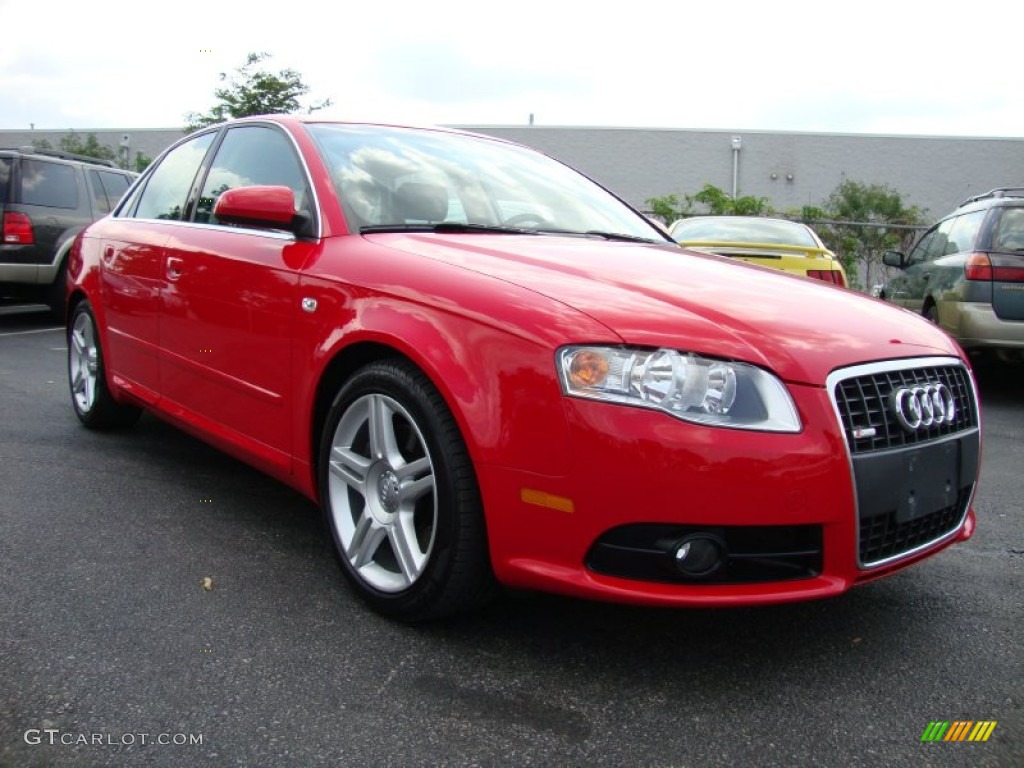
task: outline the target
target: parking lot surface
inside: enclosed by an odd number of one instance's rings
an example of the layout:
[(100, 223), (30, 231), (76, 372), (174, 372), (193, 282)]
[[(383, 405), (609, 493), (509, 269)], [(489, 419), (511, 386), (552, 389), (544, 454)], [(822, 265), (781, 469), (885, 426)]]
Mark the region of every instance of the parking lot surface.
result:
[[(82, 429), (68, 404), (64, 335), (42, 313), (0, 306), (0, 766), (475, 766), (1024, 766), (1024, 471), (1024, 369), (992, 363), (978, 367), (984, 425), (984, 461), (974, 538), (902, 573), (831, 600), (769, 608), (670, 611), (632, 608), (524, 594), (508, 595), (484, 611), (455, 620), (411, 627), (389, 622), (366, 610), (343, 583), (315, 506), (289, 489), (149, 416), (127, 432), (103, 434)], [(986, 742), (922, 742), (924, 731), (935, 721), (997, 722)]]

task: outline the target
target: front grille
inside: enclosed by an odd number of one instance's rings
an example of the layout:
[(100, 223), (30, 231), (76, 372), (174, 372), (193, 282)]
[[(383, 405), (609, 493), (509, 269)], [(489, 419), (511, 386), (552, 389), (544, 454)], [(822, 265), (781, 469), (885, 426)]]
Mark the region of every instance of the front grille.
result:
[(955, 504), (919, 518), (904, 522), (898, 522), (896, 513), (892, 511), (884, 512), (868, 517), (861, 517), (859, 550), (861, 563), (867, 565), (880, 562), (944, 537), (955, 530), (962, 519), (970, 491), (961, 490)]
[[(941, 365), (878, 371), (841, 380), (835, 387), (834, 396), (850, 451), (854, 455), (872, 451), (891, 449), (930, 441), (978, 427), (978, 416), (971, 378), (964, 367), (957, 365)], [(929, 384), (946, 384), (952, 393), (956, 407), (956, 418), (951, 422), (910, 431), (903, 428), (897, 420), (889, 401), (893, 392), (901, 387)]]
[[(979, 470), (980, 436), (977, 400), (967, 367), (944, 358), (929, 358), (860, 366), (832, 373), (828, 385), (847, 443), (857, 501), (859, 562), (862, 567), (875, 567), (921, 550), (957, 531), (967, 514)], [(912, 429), (899, 422), (893, 396), (898, 389), (941, 385), (947, 387), (955, 405), (955, 416), (951, 421)]]
[[(624, 525), (607, 531), (592, 546), (586, 558), (586, 566), (594, 572), (622, 578), (667, 583), (712, 584), (737, 584), (771, 582), (813, 578), (821, 573), (823, 557), (822, 528), (815, 525), (769, 526), (684, 526), (652, 523)], [(721, 567), (708, 575), (694, 576), (680, 573), (673, 555), (677, 546), (686, 536), (705, 533), (714, 536), (723, 544)]]

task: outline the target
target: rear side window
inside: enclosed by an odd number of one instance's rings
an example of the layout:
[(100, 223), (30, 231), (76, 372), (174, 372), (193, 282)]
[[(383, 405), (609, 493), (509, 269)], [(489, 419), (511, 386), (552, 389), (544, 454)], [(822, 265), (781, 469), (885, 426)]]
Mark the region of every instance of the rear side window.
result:
[(993, 239), (993, 250), (1016, 252), (1024, 252), (1024, 207), (1003, 208)]
[(122, 174), (104, 171), (99, 171), (98, 174), (102, 183), (111, 207), (117, 204), (130, 186), (131, 182), (130, 178)]
[(216, 134), (211, 132), (196, 137), (178, 146), (165, 156), (149, 178), (138, 202), (134, 216), (140, 218), (180, 220), (192, 186), (200, 166)]
[(21, 179), (20, 202), (27, 205), (72, 209), (78, 208), (78, 188), (73, 167), (46, 161), (24, 158), (21, 164)]
[(111, 210), (111, 206), (97, 171), (90, 171), (89, 173), (92, 190), (94, 212), (101, 214), (106, 214)]
[(8, 197), (8, 190), (11, 173), (12, 161), (10, 157), (0, 157), (0, 205), (6, 204)]
[(91, 170), (90, 175), (91, 185), (93, 189), (93, 196), (96, 212), (103, 214), (109, 213), (129, 187), (129, 179), (121, 174), (103, 171)]

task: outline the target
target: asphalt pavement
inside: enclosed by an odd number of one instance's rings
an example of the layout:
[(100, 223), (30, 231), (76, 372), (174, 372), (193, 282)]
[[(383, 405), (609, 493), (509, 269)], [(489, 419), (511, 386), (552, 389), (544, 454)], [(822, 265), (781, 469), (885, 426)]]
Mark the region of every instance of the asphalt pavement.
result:
[[(415, 628), (392, 623), (368, 611), (344, 585), (315, 506), (297, 493), (149, 416), (124, 433), (100, 434), (83, 429), (71, 410), (65, 377), (65, 341), (44, 313), (0, 308), (0, 766), (665, 766), (1006, 766), (1024, 766), (1024, 391), (1022, 366), (990, 365), (979, 367), (984, 421), (984, 461), (974, 538), (904, 572), (830, 600), (759, 609), (652, 610), (522, 594), (509, 595), (480, 613)], [(986, 742), (921, 742), (933, 721), (997, 722)]]

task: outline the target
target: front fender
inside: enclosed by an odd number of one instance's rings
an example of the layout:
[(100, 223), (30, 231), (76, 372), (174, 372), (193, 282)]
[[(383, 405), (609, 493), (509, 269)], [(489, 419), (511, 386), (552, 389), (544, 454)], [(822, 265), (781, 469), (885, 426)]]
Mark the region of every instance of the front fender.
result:
[[(335, 285), (306, 283), (302, 295), (317, 300), (316, 314), (300, 317), (296, 337), (296, 351), (302, 378), (297, 384), (296, 402), (310, 404), (306, 420), (298, 427), (307, 437), (315, 427), (313, 411), (319, 385), (334, 360), (360, 344), (391, 350), (415, 363), (437, 387), (460, 427), (474, 464), (502, 466), (544, 475), (560, 475), (568, 472), (570, 459), (569, 434), (552, 348), (477, 319), (398, 298), (339, 294)], [(294, 445), (311, 445), (309, 439), (298, 435)]]

